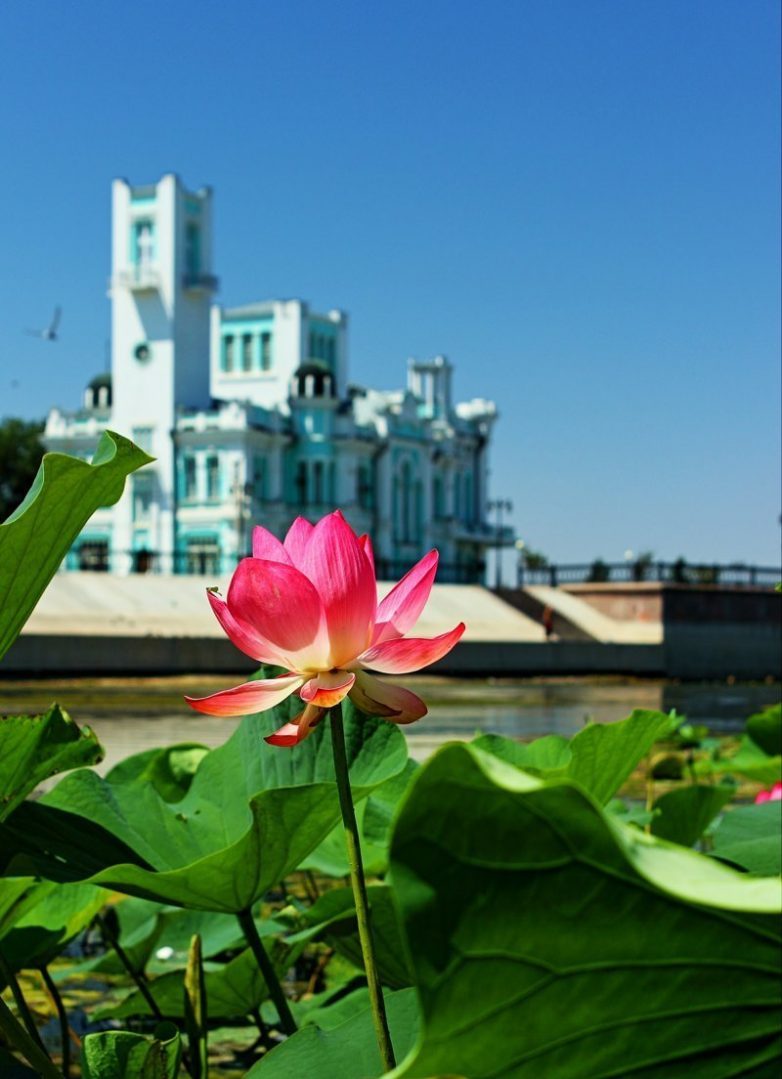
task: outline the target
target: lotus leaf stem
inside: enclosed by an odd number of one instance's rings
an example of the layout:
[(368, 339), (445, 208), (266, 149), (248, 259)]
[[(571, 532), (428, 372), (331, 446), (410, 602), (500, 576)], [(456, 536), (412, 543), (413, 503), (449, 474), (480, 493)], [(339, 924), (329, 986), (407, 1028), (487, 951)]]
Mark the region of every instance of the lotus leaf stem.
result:
[(62, 1052), (62, 1071), (65, 1079), (69, 1079), (70, 1067), (70, 1031), (67, 1014), (61, 995), (45, 964), (40, 966), (39, 970), (48, 994), (56, 1010), (59, 1023)]
[(272, 1000), (277, 1010), (282, 1029), (286, 1034), (291, 1035), (296, 1032), (297, 1028), (287, 1000), (276, 972), (258, 932), (250, 910), (244, 910), (237, 915), (241, 927), (248, 945), (251, 949), (268, 988)]

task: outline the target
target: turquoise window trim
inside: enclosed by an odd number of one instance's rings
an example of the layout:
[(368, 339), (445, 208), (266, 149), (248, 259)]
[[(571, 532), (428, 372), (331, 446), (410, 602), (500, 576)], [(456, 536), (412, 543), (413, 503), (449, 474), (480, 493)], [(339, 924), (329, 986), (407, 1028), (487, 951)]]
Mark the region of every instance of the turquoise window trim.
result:
[(132, 220), (130, 228), (130, 260), (133, 266), (139, 266), (139, 237), (143, 228), (148, 227), (150, 231), (151, 243), (151, 260), (153, 263), (156, 256), (156, 247), (157, 241), (155, 223), (154, 219), (150, 217), (139, 217)]

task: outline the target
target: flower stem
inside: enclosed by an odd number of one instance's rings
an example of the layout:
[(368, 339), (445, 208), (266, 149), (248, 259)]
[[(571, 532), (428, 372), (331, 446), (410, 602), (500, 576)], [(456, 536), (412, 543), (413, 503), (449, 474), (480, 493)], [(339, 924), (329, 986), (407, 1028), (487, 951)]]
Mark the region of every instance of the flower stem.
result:
[(21, 1052), (25, 1058), (38, 1072), (43, 1079), (62, 1079), (62, 1074), (54, 1065), (49, 1057), (32, 1038), (14, 1016), (1, 996), (0, 998), (0, 1030), (9, 1044)]
[(65, 1079), (69, 1079), (70, 1073), (70, 1031), (67, 1014), (61, 995), (46, 965), (42, 964), (38, 969), (47, 992), (50, 997), (56, 1011), (60, 1028), (62, 1056), (62, 1071)]
[(250, 909), (238, 913), (237, 917), (248, 945), (252, 951), (264, 979), (272, 1000), (277, 1010), (282, 1030), (288, 1035), (294, 1034), (297, 1029), (295, 1021), (271, 960), (258, 933)]
[(351, 791), (341, 704), (330, 710), (333, 754), (338, 792), (345, 833), (351, 881), (356, 909), (360, 943), (362, 951), (377, 1041), (385, 1072), (392, 1070), (396, 1064), (374, 951), (366, 886), (357, 824)]

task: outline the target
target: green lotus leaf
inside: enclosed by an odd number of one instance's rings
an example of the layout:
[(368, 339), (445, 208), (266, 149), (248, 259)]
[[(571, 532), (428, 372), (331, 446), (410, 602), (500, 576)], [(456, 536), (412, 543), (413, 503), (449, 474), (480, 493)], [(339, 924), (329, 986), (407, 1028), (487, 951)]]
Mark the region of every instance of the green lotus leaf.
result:
[(0, 526), (0, 659), (12, 645), (68, 550), (91, 516), (98, 508), (114, 504), (121, 496), (127, 475), (153, 460), (130, 440), (107, 430), (101, 438), (91, 463), (60, 453), (45, 453), (35, 480), (23, 502)]
[[(286, 937), (289, 944), (300, 943), (323, 937), (344, 957), (351, 961), (358, 969), (363, 969), (363, 963), (352, 888), (347, 887), (328, 890), (303, 915), (307, 927)], [(402, 988), (413, 984), (414, 976), (408, 958), (398, 910), (392, 891), (386, 885), (376, 884), (367, 888), (370, 907), (370, 915), (377, 962), (381, 981), (391, 988)]]
[[(229, 1020), (244, 1017), (258, 1007), (268, 996), (268, 990), (252, 952), (248, 948), (227, 963), (218, 966), (214, 964), (204, 967), (209, 1020)], [(149, 982), (149, 988), (162, 1014), (169, 1019), (183, 1019), (185, 1015), (185, 998), (183, 984), (184, 970), (176, 970), (162, 975)], [(99, 1008), (94, 1015), (96, 1020), (151, 1015), (150, 1007), (140, 992), (134, 989), (119, 1004)], [(268, 950), (278, 976), (282, 977), (291, 965), (299, 948), (288, 947), (278, 940)]]
[(65, 946), (89, 925), (108, 899), (108, 895), (104, 889), (87, 884), (72, 884), (54, 885), (50, 882), (41, 882), (37, 887), (37, 901), (30, 905), (0, 937), (0, 954), (13, 971), (41, 966), (58, 956)]
[[(120, 945), (135, 969), (160, 973), (185, 966), (192, 935), (198, 934), (202, 942), (202, 955), (207, 958), (232, 950), (240, 950), (244, 945), (244, 937), (235, 915), (196, 910), (188, 910), (134, 897), (124, 897), (113, 906), (117, 917)], [(114, 950), (110, 950), (103, 955), (80, 963), (80, 969), (98, 970), (107, 973), (122, 973), (125, 968)], [(260, 936), (279, 934), (285, 929), (279, 924), (270, 920), (256, 923)]]
[(708, 827), (734, 795), (735, 789), (731, 784), (713, 785), (692, 785), (668, 791), (655, 801), (653, 806), (654, 814), (651, 824), (652, 833), (664, 839), (686, 846), (692, 846), (701, 838)]
[(54, 704), (45, 714), (30, 716), (0, 716), (0, 822), (4, 819), (44, 780), (58, 773), (96, 763), (103, 758), (103, 750), (94, 733), (87, 727), (79, 728), (69, 715)]
[(767, 708), (760, 712), (749, 717), (746, 724), (746, 731), (753, 741), (767, 754), (772, 757), (782, 755), (782, 704), (777, 704)]
[(782, 779), (782, 755), (769, 755), (751, 736), (744, 734), (736, 751), (732, 755), (725, 757), (708, 758), (697, 760), (694, 765), (694, 772), (699, 776), (734, 774), (743, 776), (753, 781), (769, 786)]
[(713, 835), (713, 853), (718, 857), (742, 868), (754, 875), (767, 876), (779, 874), (782, 870), (782, 801), (771, 801), (761, 804), (735, 808), (726, 813)]
[(55, 889), (56, 885), (48, 881), (42, 882), (34, 877), (23, 877), (0, 877), (0, 941), (9, 932), (20, 918), (32, 907), (41, 900), (44, 894)]
[[(303, 861), (334, 826), (340, 815), (333, 769), (330, 726), (325, 722), (301, 745), (290, 751), (266, 745), (262, 737), (279, 724), (279, 716), (269, 712), (245, 718), (228, 741), (204, 757), (186, 794), (178, 803), (167, 802), (151, 783), (109, 783), (87, 769), (71, 774), (35, 805), (22, 805), (0, 831), (1, 842), (24, 855), (18, 862), (54, 879), (83, 879), (133, 895), (188, 908), (237, 913), (247, 908)], [(405, 738), (393, 724), (360, 716), (346, 707), (346, 742), (355, 800), (359, 801), (406, 766), (407, 754)]]
[[(320, 1079), (366, 1079), (384, 1074), (377, 1045), (369, 1006), (359, 1010), (353, 1005), (351, 1016), (344, 1018), (344, 1010), (339, 1011), (341, 1022), (334, 1024), (314, 1019), (263, 1058), (246, 1073), (245, 1079), (288, 1079), (310, 1077)], [(384, 995), (392, 1041), (398, 1058), (403, 1057), (414, 1043), (418, 1032), (419, 1012), (415, 989), (405, 989)]]
[(392, 1074), (407, 1079), (459, 1074), (475, 1079), (518, 1079), (688, 1075), (700, 1077), (770, 1073), (780, 1060), (780, 881), (752, 879), (693, 851), (672, 845), (617, 821), (573, 783), (539, 780), (465, 744), (443, 747), (420, 771), (397, 818), (391, 850), (391, 884), (399, 901), (421, 998), (424, 1028), (415, 1049)]
[(635, 710), (627, 719), (612, 723), (589, 723), (568, 741), (555, 734), (524, 744), (496, 735), (481, 735), (472, 744), (509, 764), (545, 778), (568, 778), (577, 783), (602, 805), (608, 803), (656, 741), (671, 734), (679, 723), (679, 718), (656, 711)]
[(199, 765), (209, 751), (208, 747), (195, 743), (184, 743), (164, 748), (150, 749), (123, 759), (105, 774), (106, 781), (113, 784), (137, 783), (142, 785), (151, 784), (166, 802), (179, 802), (188, 791)]
[[(356, 811), (361, 840), (362, 855), (365, 872), (375, 877), (384, 874), (387, 869), (393, 817), (418, 766), (414, 760), (408, 760), (404, 769), (381, 785), (364, 801), (357, 806)], [(305, 860), (300, 868), (313, 870), (324, 875), (343, 878), (349, 875), (350, 869), (347, 858), (344, 830), (340, 822)]]
[(182, 1046), (179, 1030), (171, 1023), (160, 1023), (156, 1029), (152, 1038), (125, 1031), (104, 1031), (87, 1035), (84, 1040), (82, 1055), (82, 1079), (175, 1079), (179, 1076), (182, 1053)]

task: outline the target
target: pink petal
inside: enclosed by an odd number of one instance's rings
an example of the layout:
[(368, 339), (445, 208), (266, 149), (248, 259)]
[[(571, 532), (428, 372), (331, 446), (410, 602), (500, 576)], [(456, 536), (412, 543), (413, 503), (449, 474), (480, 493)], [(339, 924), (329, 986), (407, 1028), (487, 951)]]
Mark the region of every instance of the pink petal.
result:
[(342, 667), (354, 660), (367, 646), (370, 641), (377, 601), (375, 580), (364, 550), (352, 530), (338, 510), (319, 520), (304, 551), (304, 560), (299, 566), (316, 588), (324, 607), (331, 649), (329, 667)]
[(321, 721), (326, 713), (324, 709), (308, 704), (304, 710), (291, 722), (285, 724), (271, 735), (265, 737), (265, 741), (269, 744), (280, 747), (292, 747), (304, 740)]
[(437, 569), (439, 555), (436, 550), (432, 550), (419, 561), (398, 583), (378, 605), (375, 622), (373, 646), (388, 640), (402, 636), (415, 625), (429, 598)]
[(288, 666), (285, 658), (270, 642), (266, 640), (251, 626), (243, 622), (232, 614), (225, 602), (212, 591), (208, 589), (207, 594), (211, 607), (227, 636), (238, 649), (257, 661), (282, 666)]
[(339, 703), (348, 693), (356, 678), (355, 674), (345, 671), (331, 671), (320, 673), (307, 681), (301, 689), (299, 694), (302, 700), (324, 708), (329, 708)]
[(290, 565), (247, 557), (239, 563), (229, 586), (227, 601), (231, 614), (242, 623), (251, 626), (257, 635), (270, 643), (282, 658), (282, 665), (294, 670), (329, 668), (329, 646), (324, 610), (315, 587), (300, 571)]
[(357, 658), (362, 667), (368, 667), (384, 673), (396, 674), (409, 673), (430, 665), (445, 656), (459, 640), (465, 629), (465, 623), (461, 623), (451, 631), (431, 639), (423, 638), (399, 638), (387, 641), (372, 647)]
[(363, 534), (359, 539), (359, 543), (362, 547), (369, 562), (374, 579), (375, 575), (375, 564), (373, 547), (370, 536), (367, 534)]
[(349, 694), (351, 701), (364, 712), (370, 715), (384, 717), (397, 724), (409, 724), (421, 718), (427, 713), (427, 706), (418, 696), (404, 687), (388, 684), (362, 671), (357, 673), (355, 684)]
[(297, 675), (284, 675), (277, 678), (253, 681), (201, 698), (184, 697), (188, 704), (196, 711), (211, 715), (225, 717), (250, 715), (270, 709), (290, 696), (292, 692), (302, 685), (303, 679)]
[(252, 550), (253, 558), (281, 562), (287, 564), (293, 564), (291, 559), (282, 542), (270, 532), (261, 526), (255, 526), (252, 533)]
[(301, 517), (297, 517), (290, 527), (284, 541), (284, 547), (294, 565), (300, 568), (304, 557), (304, 553), (314, 530), (314, 526), (308, 521)]

